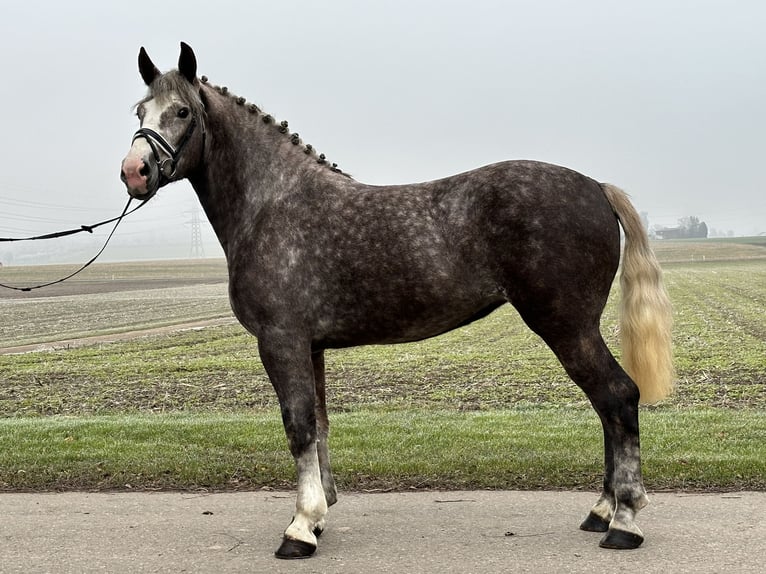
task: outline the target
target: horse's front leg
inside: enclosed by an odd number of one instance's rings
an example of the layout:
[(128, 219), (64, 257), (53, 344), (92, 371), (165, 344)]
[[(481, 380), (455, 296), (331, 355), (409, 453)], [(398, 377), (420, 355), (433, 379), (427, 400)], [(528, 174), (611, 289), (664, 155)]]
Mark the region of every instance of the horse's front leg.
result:
[(296, 344), (296, 339), (289, 337), (274, 337), (262, 336), (259, 340), (259, 349), (262, 361), (279, 399), (284, 426), (297, 471), (297, 497), (294, 517), (284, 534), (282, 543), (275, 554), (278, 558), (289, 559), (310, 557), (315, 551), (317, 546), (316, 534), (322, 531), (328, 506), (323, 488), (317, 446), (317, 430), (314, 373), (309, 344)]
[[(320, 350), (312, 353), (316, 394), (316, 411), (318, 438), (318, 455), (322, 482), (327, 503), (330, 507), (337, 502), (337, 492), (330, 464), (328, 437), (329, 437), (329, 421), (326, 404), (324, 351)], [(323, 530), (323, 526), (318, 529)]]

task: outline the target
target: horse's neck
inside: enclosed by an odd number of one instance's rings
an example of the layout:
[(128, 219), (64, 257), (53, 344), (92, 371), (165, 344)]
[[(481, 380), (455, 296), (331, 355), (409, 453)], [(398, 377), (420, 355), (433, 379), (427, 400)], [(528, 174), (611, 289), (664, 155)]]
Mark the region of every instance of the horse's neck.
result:
[(251, 229), (264, 205), (290, 193), (301, 193), (303, 180), (319, 168), (297, 145), (293, 145), (289, 134), (281, 133), (278, 126), (263, 121), (263, 114), (248, 113), (247, 108), (217, 94), (212, 97), (207, 113), (207, 143), (202, 166), (190, 180), (225, 252), (229, 254), (229, 249), (236, 240)]

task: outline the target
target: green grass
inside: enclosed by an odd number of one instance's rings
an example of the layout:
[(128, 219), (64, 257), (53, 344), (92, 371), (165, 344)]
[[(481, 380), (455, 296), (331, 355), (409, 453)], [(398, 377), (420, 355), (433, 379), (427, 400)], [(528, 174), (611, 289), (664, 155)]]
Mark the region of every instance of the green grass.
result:
[[(0, 489), (23, 490), (154, 488), (223, 489), (289, 486), (294, 473), (272, 390), (258, 357), (256, 341), (236, 324), (106, 344), (0, 357)], [(597, 488), (602, 470), (601, 430), (583, 394), (567, 377), (551, 352), (508, 306), (470, 326), (427, 341), (405, 345), (327, 351), (328, 397), (333, 427), (331, 446), (339, 484), (345, 489), (470, 488)], [(675, 314), (674, 348), (679, 377), (676, 394), (660, 406), (642, 410), (642, 441), (646, 483), (652, 489), (766, 489), (766, 258), (747, 259), (736, 243), (731, 261), (690, 260), (695, 244), (671, 256), (663, 267)], [(33, 299), (1, 299), (3, 344), (45, 339), (53, 334), (183, 321), (207, 314), (230, 314), (224, 283), (193, 287), (177, 285), (90, 295), (73, 294)], [(615, 290), (602, 319), (602, 333), (619, 358)], [(163, 282), (159, 269), (138, 264), (119, 268), (128, 283), (143, 276)], [(205, 264), (199, 280), (213, 280), (221, 266)], [(194, 264), (167, 268), (193, 281)]]
[[(292, 486), (294, 470), (276, 409), (266, 412), (230, 415), (147, 415), (115, 417), (0, 419), (0, 489), (68, 489), (226, 489)], [(594, 414), (579, 410), (531, 409), (456, 414), (450, 411), (410, 411), (386, 412), (371, 410), (333, 415), (331, 444), (336, 480), (343, 489), (476, 488), (509, 488), (518, 489), (597, 488), (602, 476), (602, 451), (600, 426)], [(766, 413), (742, 412), (735, 418), (720, 409), (646, 411), (642, 413), (644, 472), (649, 489), (766, 489)]]

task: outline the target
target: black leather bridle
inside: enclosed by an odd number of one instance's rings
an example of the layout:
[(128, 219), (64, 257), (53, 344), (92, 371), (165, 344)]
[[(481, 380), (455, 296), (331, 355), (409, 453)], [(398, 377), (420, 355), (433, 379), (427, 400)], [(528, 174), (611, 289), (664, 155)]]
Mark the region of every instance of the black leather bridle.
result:
[[(141, 138), (146, 140), (151, 149), (159, 171), (159, 187), (169, 182), (176, 172), (177, 165), (181, 154), (191, 138), (197, 125), (197, 117), (192, 115), (192, 119), (183, 136), (175, 147), (166, 140), (164, 136), (152, 129), (143, 127), (138, 129), (133, 136), (132, 143)], [(160, 148), (167, 157), (163, 160), (160, 154)], [(205, 135), (204, 126), (203, 127), (203, 143)]]

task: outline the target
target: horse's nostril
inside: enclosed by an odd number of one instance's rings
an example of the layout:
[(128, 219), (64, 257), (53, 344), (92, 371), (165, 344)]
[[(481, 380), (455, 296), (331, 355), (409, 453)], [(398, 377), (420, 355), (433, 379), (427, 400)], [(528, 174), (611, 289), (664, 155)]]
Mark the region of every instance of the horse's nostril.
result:
[(141, 169), (139, 170), (139, 174), (145, 177), (149, 177), (150, 172), (148, 164), (144, 163), (143, 162)]

